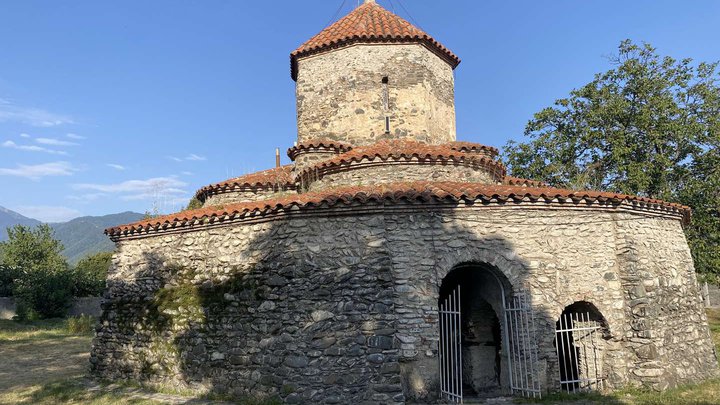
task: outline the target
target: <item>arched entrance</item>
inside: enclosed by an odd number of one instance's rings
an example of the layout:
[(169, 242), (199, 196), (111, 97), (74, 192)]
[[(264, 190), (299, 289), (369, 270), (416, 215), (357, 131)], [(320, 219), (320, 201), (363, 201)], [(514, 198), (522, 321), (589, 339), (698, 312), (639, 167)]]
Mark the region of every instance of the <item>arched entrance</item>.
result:
[(561, 390), (568, 392), (599, 390), (603, 388), (604, 375), (603, 366), (603, 360), (607, 335), (607, 325), (602, 315), (594, 305), (585, 301), (578, 301), (565, 308), (556, 323), (556, 337), (554, 342), (558, 359), (558, 364)]
[(483, 263), (469, 263), (455, 266), (442, 281), (439, 294), (440, 326), (440, 385), (442, 398), (459, 403), (463, 397), (493, 397), (509, 393), (516, 393), (528, 396), (539, 396), (540, 390), (535, 370), (537, 359), (537, 346), (534, 340), (534, 327), (529, 300), (521, 299), (521, 294), (512, 294), (512, 286), (497, 268)]

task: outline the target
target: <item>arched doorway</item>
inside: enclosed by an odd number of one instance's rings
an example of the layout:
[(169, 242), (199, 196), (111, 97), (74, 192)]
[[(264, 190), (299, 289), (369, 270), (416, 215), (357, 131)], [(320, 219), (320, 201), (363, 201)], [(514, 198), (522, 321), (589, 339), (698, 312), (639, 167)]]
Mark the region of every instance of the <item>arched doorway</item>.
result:
[(497, 268), (483, 263), (469, 263), (455, 266), (442, 281), (439, 294), (440, 324), (440, 385), (442, 398), (459, 403), (463, 397), (493, 397), (509, 393), (515, 393), (531, 396), (539, 395), (540, 391), (534, 368), (537, 357), (537, 346), (534, 340), (534, 325), (530, 313), (529, 301), (519, 299), (518, 294), (512, 294), (511, 285)]
[(554, 344), (556, 349), (561, 390), (568, 392), (575, 392), (597, 390), (602, 390), (604, 378), (603, 360), (608, 333), (606, 321), (597, 308), (591, 303), (584, 301), (578, 301), (565, 308), (556, 323), (556, 335)]

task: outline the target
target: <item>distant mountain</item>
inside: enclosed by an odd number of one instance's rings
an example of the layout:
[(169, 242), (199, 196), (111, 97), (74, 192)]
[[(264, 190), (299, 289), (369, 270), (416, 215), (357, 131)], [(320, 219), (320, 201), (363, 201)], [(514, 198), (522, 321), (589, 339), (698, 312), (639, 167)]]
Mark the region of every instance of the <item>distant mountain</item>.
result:
[[(118, 225), (137, 221), (143, 218), (143, 214), (132, 212), (123, 212), (123, 213), (100, 216), (89, 216), (76, 218), (67, 222), (50, 224), (55, 233), (55, 237), (61, 241), (65, 248), (63, 252), (70, 264), (74, 264), (87, 255), (100, 252), (114, 250), (114, 245), (104, 233), (104, 229)], [(16, 225), (35, 226), (40, 225), (41, 221), (25, 217), (6, 208), (0, 207), (0, 241), (7, 240), (6, 228)]]
[(137, 221), (143, 218), (143, 214), (132, 212), (124, 212), (122, 213), (95, 217), (89, 216), (76, 218), (67, 222), (50, 224), (55, 231), (55, 237), (61, 241), (65, 247), (64, 254), (67, 257), (70, 264), (75, 264), (86, 255), (106, 251), (113, 251), (114, 245), (104, 233), (105, 228)]
[(24, 216), (16, 212), (10, 210), (1, 206), (0, 207), (0, 241), (7, 240), (7, 234), (6, 229), (15, 225), (35, 226), (40, 224), (41, 222), (37, 220), (30, 218)]

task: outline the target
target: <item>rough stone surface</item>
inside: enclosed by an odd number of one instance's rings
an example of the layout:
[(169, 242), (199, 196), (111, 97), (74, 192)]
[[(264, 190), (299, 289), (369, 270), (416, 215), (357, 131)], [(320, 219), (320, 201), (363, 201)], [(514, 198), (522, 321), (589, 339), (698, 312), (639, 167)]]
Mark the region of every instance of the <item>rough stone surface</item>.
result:
[(498, 176), (490, 172), (486, 168), (469, 165), (439, 163), (398, 160), (392, 160), (383, 164), (366, 160), (359, 163), (354, 163), (339, 170), (333, 170), (311, 179), (303, 181), (309, 184), (309, 191), (317, 191), (346, 186), (356, 186), (397, 182), (402, 181), (463, 181), (490, 184), (498, 184), (502, 181)]
[(227, 204), (258, 201), (290, 195), (298, 193), (294, 190), (286, 190), (279, 188), (255, 188), (253, 189), (245, 189), (229, 190), (225, 192), (209, 195), (203, 204), (203, 206), (215, 206)]
[[(510, 378), (507, 341), (514, 328), (504, 318), (507, 303), (528, 296), (534, 325), (527, 334), (515, 327), (538, 351), (535, 377), (543, 390), (559, 390), (561, 377), (556, 340), (556, 322), (570, 308), (592, 308), (594, 318), (581, 320), (602, 333), (598, 341), (575, 334), (573, 350), (593, 353), (584, 360), (599, 364), (592, 377), (602, 378), (608, 390), (630, 385), (663, 389), (717, 375), (718, 366), (678, 209), (630, 200), (615, 204), (612, 197), (594, 205), (551, 195), (517, 194), (479, 199), (470, 192), (445, 199), (428, 192), (411, 198), (402, 192), (402, 181), (423, 181), (442, 190), (446, 181), (505, 185), (509, 180), (491, 164), (476, 168), (464, 160), (424, 159), (413, 153), (362, 156), (332, 165), (317, 164), (349, 149), (315, 146), (295, 155), (295, 167), (282, 184), (295, 190), (241, 187), (208, 197), (205, 206), (265, 200), (257, 205), (274, 208), (248, 211), (224, 221), (213, 221), (200, 210), (183, 214), (188, 224), (146, 223), (125, 233), (112, 233), (117, 242), (90, 360), (95, 377), (140, 380), (243, 398), (279, 397), (287, 403), (350, 404), (432, 402), (439, 394), (439, 303), (459, 284), (463, 295), (461, 325), (464, 384), (475, 390), (508, 395)], [(380, 43), (347, 46), (298, 59), (297, 97), (299, 145), (320, 138), (361, 146), (387, 138), (407, 138), (427, 145), (456, 141), (452, 67), (420, 44)], [(396, 182), (398, 194), (348, 199), (349, 186)], [(283, 205), (273, 198), (296, 193), (299, 202), (307, 190), (329, 190), (323, 199)], [(451, 151), (473, 150), (473, 144), (455, 143)], [(481, 147), (477, 153), (493, 159), (497, 151)], [(529, 188), (540, 182), (513, 179)], [(385, 117), (390, 119), (390, 133), (385, 132)]]
[(349, 403), (432, 398), (437, 392), (438, 295), (442, 280), (458, 263), (486, 263), (500, 274), (512, 291), (529, 291), (535, 313), (543, 388), (557, 387), (557, 359), (553, 344), (555, 323), (563, 309), (577, 300), (593, 303), (607, 322), (608, 333), (602, 359), (609, 386), (640, 385), (663, 387), (700, 380), (714, 374), (717, 366), (688, 248), (678, 220), (648, 217), (638, 214), (468, 207), (462, 209), (408, 213), (388, 208), (381, 213), (332, 217), (318, 211), (318, 216), (223, 227), (120, 241), (110, 271), (103, 315), (92, 352), (92, 371), (101, 377), (161, 380), (175, 385), (198, 386), (242, 396), (278, 395), (290, 402)]
[[(370, 144), (386, 138), (407, 138), (435, 144), (454, 141), (456, 137), (454, 98), (454, 81), (452, 67), (426, 48), (418, 44), (399, 45), (360, 44), (320, 54), (299, 59), (299, 74), (296, 87), (299, 142), (317, 138), (324, 138), (348, 142), (354, 145)], [(384, 77), (388, 77), (386, 104), (382, 81)], [(390, 117), (390, 134), (385, 134), (385, 117)]]

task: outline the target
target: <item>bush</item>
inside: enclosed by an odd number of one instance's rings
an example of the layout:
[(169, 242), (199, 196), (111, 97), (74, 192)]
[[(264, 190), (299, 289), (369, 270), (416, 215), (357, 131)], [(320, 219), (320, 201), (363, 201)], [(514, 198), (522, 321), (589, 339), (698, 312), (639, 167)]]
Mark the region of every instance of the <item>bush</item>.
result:
[(93, 255), (89, 255), (78, 262), (74, 270), (75, 288), (74, 293), (76, 297), (96, 296), (100, 296), (105, 288), (107, 273), (109, 267), (111, 263), (112, 252), (101, 252)]
[(42, 319), (60, 317), (64, 317), (72, 302), (74, 285), (72, 274), (68, 269), (57, 271), (46, 271), (42, 270), (28, 271), (23, 271), (14, 284), (14, 294), (17, 303), (16, 318), (21, 319)]
[(71, 317), (67, 319), (67, 329), (69, 333), (74, 334), (83, 335), (92, 334), (95, 328), (96, 320), (95, 318), (89, 315), (81, 315), (77, 317)]

